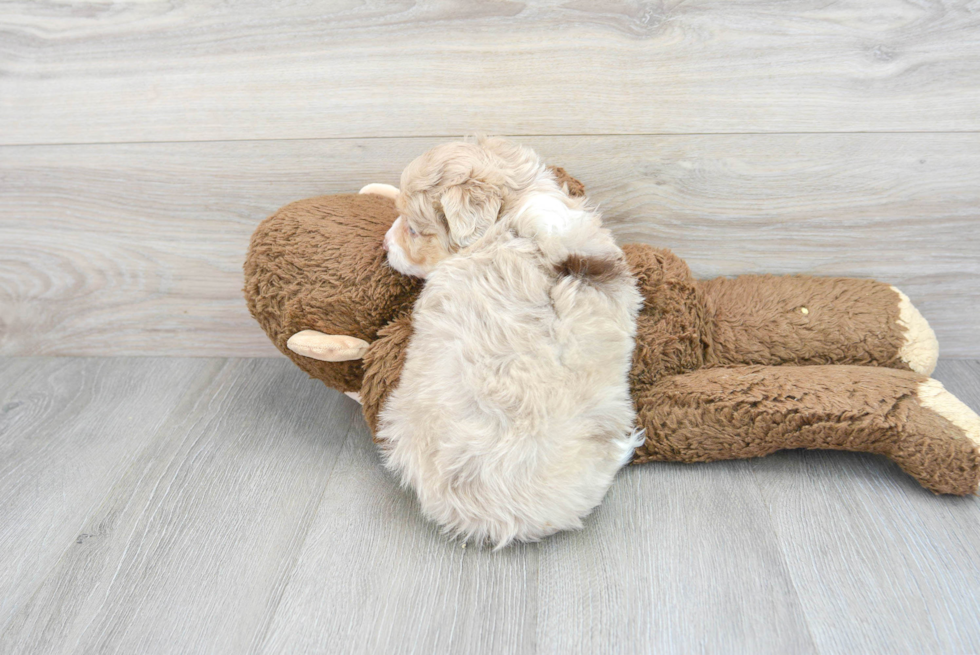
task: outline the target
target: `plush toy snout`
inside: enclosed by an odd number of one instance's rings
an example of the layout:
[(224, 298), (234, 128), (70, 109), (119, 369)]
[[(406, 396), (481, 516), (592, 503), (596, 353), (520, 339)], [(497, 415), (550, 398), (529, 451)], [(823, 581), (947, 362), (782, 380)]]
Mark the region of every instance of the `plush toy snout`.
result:
[[(370, 344), (362, 339), (344, 334), (326, 334), (317, 330), (307, 329), (292, 335), (286, 342), (287, 349), (298, 355), (325, 362), (346, 362), (362, 359)], [(387, 184), (373, 183), (365, 186), (359, 191), (359, 195), (373, 195), (394, 200), (400, 191), (396, 187)], [(390, 229), (382, 236), (382, 247), (385, 252), (389, 251), (388, 238)], [(347, 391), (348, 396), (357, 392)]]

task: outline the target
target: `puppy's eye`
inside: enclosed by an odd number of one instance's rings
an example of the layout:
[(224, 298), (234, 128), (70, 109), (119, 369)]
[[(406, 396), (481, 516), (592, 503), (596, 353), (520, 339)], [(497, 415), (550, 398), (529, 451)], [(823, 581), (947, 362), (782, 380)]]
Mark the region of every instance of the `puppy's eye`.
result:
[(414, 237), (415, 236), (417, 236), (417, 232), (409, 225), (408, 228), (409, 234)]

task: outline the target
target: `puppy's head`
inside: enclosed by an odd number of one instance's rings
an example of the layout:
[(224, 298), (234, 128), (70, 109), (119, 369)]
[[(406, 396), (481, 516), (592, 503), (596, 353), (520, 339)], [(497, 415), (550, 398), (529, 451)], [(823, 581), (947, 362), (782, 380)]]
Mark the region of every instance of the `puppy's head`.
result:
[(533, 151), (498, 139), (483, 138), (475, 142), (454, 142), (438, 146), (413, 161), (402, 173), (400, 193), (395, 203), (400, 215), (384, 237), (390, 265), (403, 274), (424, 277), (440, 261), (477, 241), (498, 220), (515, 191), (532, 183), (535, 176), (543, 167)]

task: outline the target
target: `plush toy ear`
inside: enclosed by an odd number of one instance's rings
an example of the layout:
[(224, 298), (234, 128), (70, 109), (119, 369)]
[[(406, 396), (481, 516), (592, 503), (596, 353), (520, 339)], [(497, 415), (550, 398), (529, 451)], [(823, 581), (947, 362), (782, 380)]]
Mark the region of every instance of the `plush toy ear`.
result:
[(345, 335), (329, 335), (313, 330), (303, 330), (289, 337), (286, 348), (300, 355), (327, 362), (340, 362), (361, 359), (369, 347), (368, 343), (358, 338)]
[(361, 194), (368, 194), (379, 195), (395, 200), (399, 194), (399, 189), (391, 185), (382, 183), (371, 183), (361, 188), (358, 193)]
[(451, 242), (460, 247), (465, 247), (475, 242), (491, 226), (496, 222), (501, 209), (502, 199), (497, 189), (493, 186), (476, 179), (469, 179), (465, 182), (445, 189), (439, 200), (449, 229)]

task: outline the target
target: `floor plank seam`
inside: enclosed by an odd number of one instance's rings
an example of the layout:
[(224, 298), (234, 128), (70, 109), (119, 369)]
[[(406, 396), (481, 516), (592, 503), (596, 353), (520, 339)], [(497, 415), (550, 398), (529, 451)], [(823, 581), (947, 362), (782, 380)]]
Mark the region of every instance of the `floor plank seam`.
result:
[(772, 515), (771, 505), (766, 500), (764, 491), (757, 477), (753, 472), (749, 471), (753, 486), (758, 495), (759, 501), (765, 509), (766, 516), (768, 520), (770, 530), (774, 537), (781, 556), (784, 569), (795, 594), (797, 606), (799, 607), (801, 616), (807, 631), (807, 636), (816, 655), (823, 655), (814, 636), (812, 627), (805, 607), (802, 601), (802, 596), (795, 577), (792, 572), (788, 554), (785, 549), (781, 535), (776, 527), (776, 523)]
[[(348, 420), (348, 426), (343, 439), (343, 444), (336, 454), (331, 466), (331, 470), (324, 479), (320, 495), (316, 502), (312, 504), (307, 516), (303, 517), (305, 524), (302, 533), (295, 546), (294, 556), (290, 558), (290, 565), (275, 593), (276, 597), (273, 605), (268, 613), (266, 623), (261, 633), (253, 639), (253, 646), (249, 649), (250, 653), (257, 655), (264, 652), (267, 646), (270, 634), (283, 599), (288, 591), (297, 567), (300, 561), (314, 523), (315, 518), (323, 504), (330, 482), (337, 464), (347, 449), (353, 434), (357, 433), (357, 415)], [(338, 393), (335, 408), (341, 408), (346, 398)]]
[[(165, 419), (134, 460), (138, 459), (147, 449), (167, 432), (184, 425), (190, 417), (194, 417), (184, 432), (183, 443), (193, 432), (192, 427), (203, 418), (195, 415), (202, 402), (208, 405), (214, 400), (214, 394), (205, 394), (228, 366), (230, 358), (220, 358), (215, 363), (212, 370), (207, 368), (205, 373), (199, 374), (200, 382), (190, 387), (170, 414), (180, 416), (173, 424), (170, 419)], [(105, 586), (102, 602), (102, 606), (110, 596), (133, 544), (134, 538), (141, 525), (140, 519), (149, 514), (151, 519), (146, 522), (147, 526), (152, 524), (152, 516), (159, 510), (161, 501), (151, 510), (156, 492), (180, 452), (179, 447), (172, 456), (160, 477), (155, 481), (154, 486), (147, 498), (147, 504), (140, 512), (125, 540), (125, 547), (120, 554), (111, 578)], [(93, 612), (91, 619), (77, 634), (76, 648), (80, 647), (82, 640), (98, 617), (98, 612)], [(105, 495), (99, 507), (109, 503), (115, 488), (115, 483)], [(116, 484), (125, 479), (131, 468), (123, 472)], [(203, 435), (198, 435), (197, 444), (202, 439)], [(187, 411), (182, 411), (185, 405), (189, 405)], [(220, 393), (223, 385), (215, 391)], [(127, 507), (131, 499), (126, 502)]]
[[(151, 448), (163, 431), (170, 428), (171, 422), (167, 417), (160, 426), (141, 448), (132, 453), (129, 460), (120, 469), (119, 477), (82, 513), (75, 533), (79, 533), (90, 522), (100, 514), (100, 510), (108, 505), (118, 484), (131, 472), (147, 449)], [(43, 574), (39, 576), (37, 585), (25, 598), (22, 604), (13, 611), (4, 625), (0, 626), (0, 640), (13, 628), (17, 613), (32, 604), (46, 583), (65, 562), (69, 557), (73, 548), (79, 543), (76, 537), (69, 541), (61, 552)], [(205, 396), (200, 392), (208, 387), (227, 364), (227, 358), (214, 358), (215, 362), (198, 375), (199, 381), (186, 391), (173, 409), (172, 414), (180, 413), (186, 404), (191, 404), (187, 412), (182, 412), (185, 416), (191, 414)], [(96, 359), (100, 365), (104, 365), (115, 359), (125, 358), (103, 357), (105, 358), (77, 358), (81, 359)], [(76, 358), (68, 357), (58, 358), (38, 357), (34, 359), (62, 359), (66, 361)], [(2, 359), (14, 359), (14, 357), (5, 357)]]

